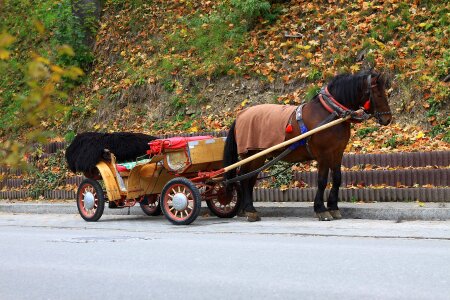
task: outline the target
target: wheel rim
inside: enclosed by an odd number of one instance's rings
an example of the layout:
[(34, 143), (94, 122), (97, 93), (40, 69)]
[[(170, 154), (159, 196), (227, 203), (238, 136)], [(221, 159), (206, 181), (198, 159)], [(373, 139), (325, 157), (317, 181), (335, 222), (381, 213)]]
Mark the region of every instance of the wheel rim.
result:
[(186, 186), (182, 184), (175, 184), (170, 187), (164, 196), (164, 204), (165, 212), (170, 215), (171, 218), (180, 221), (188, 219), (192, 215), (194, 211), (194, 201), (195, 203), (194, 195), (191, 189)]
[(98, 205), (98, 196), (94, 186), (93, 186), (89, 184), (86, 184), (81, 187), (78, 199), (80, 210), (83, 215), (87, 217), (92, 217), (95, 213), (97, 209)]
[(210, 200), (210, 202), (217, 211), (224, 213), (228, 213), (232, 211), (236, 208), (237, 204), (237, 192), (234, 188), (232, 195), (228, 197), (227, 198), (226, 194), (224, 187), (221, 191), (217, 192), (217, 197), (214, 198)]
[(154, 211), (158, 208), (159, 202), (159, 197), (155, 196), (146, 196), (147, 200), (147, 203), (145, 204), (144, 205), (146, 209), (150, 211)]

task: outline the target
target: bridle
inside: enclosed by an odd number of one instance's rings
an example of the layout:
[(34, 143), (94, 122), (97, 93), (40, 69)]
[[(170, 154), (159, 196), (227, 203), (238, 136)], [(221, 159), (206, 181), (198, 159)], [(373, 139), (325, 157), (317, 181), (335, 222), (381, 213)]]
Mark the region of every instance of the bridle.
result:
[(377, 123), (381, 123), (381, 116), (386, 115), (392, 115), (391, 111), (383, 111), (381, 112), (377, 111), (375, 102), (373, 99), (372, 92), (372, 88), (377, 87), (377, 84), (372, 85), (371, 80), (372, 75), (370, 73), (367, 78), (367, 87), (368, 91), (364, 94), (369, 94), (369, 100), (366, 101), (363, 106), (364, 111), (369, 114), (368, 110), (369, 112), (370, 107), (373, 107), (373, 112), (374, 110), (373, 117), (379, 122)]
[[(320, 102), (325, 109), (332, 114), (341, 118), (350, 115), (352, 116), (349, 122), (353, 122), (355, 123), (362, 122), (368, 119), (372, 116), (380, 123), (380, 125), (382, 121), (380, 116), (393, 114), (389, 111), (383, 111), (381, 112), (377, 111), (375, 101), (373, 100), (373, 96), (372, 89), (378, 86), (376, 84), (372, 85), (371, 79), (373, 75), (368, 75), (367, 80), (367, 91), (363, 95), (363, 99), (368, 95), (369, 99), (365, 101), (360, 111), (354, 111), (338, 102), (331, 94), (328, 90), (327, 86), (323, 87), (319, 93), (318, 97)], [(369, 111), (373, 107), (373, 115), (370, 114)]]

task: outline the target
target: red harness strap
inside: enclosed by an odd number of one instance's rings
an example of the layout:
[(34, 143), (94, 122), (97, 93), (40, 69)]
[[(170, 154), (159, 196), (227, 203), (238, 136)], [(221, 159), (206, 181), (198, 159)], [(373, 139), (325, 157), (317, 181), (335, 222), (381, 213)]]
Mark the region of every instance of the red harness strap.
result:
[[(325, 92), (328, 99), (332, 101), (332, 103), (344, 111), (344, 112), (351, 111), (350, 109), (340, 103), (332, 96), (327, 87), (324, 88)], [(319, 99), (321, 103), (326, 110), (331, 113), (335, 112), (335, 109), (334, 109), (328, 104), (326, 100), (323, 99), (323, 95), (319, 93)], [(364, 103), (363, 107), (366, 111), (370, 109), (370, 99)], [(362, 121), (354, 120), (350, 119), (349, 122), (360, 122)]]

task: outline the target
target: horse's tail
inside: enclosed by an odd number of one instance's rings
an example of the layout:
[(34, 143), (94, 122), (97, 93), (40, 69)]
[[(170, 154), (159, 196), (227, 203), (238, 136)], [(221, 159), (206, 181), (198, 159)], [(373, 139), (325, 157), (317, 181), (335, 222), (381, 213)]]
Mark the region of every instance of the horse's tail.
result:
[[(235, 163), (238, 162), (238, 152), (237, 145), (235, 137), (235, 129), (236, 121), (234, 121), (229, 130), (225, 144), (224, 151), (224, 156), (223, 160), (224, 164), (224, 168)], [(225, 175), (225, 179), (230, 179), (236, 176), (236, 169), (235, 169), (228, 171)]]

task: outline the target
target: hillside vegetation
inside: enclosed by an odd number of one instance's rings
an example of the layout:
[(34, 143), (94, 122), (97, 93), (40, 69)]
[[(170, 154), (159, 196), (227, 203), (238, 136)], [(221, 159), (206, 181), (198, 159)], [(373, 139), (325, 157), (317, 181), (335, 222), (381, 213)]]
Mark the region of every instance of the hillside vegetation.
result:
[[(448, 149), (450, 140), (449, 83), (444, 81), (450, 72), (449, 25), (450, 12), (447, 1), (345, 1), (290, 1), (234, 0), (201, 1), (181, 0), (175, 1), (107, 0), (98, 28), (95, 47), (91, 52), (79, 41), (83, 39), (76, 20), (70, 13), (70, 1), (41, 1), (6, 1), (6, 10), (0, 12), (0, 17), (5, 19), (0, 28), (16, 37), (10, 60), (1, 62), (0, 81), (1, 102), (0, 133), (4, 137), (22, 134), (30, 129), (14, 121), (21, 109), (19, 96), (27, 90), (23, 64), (32, 50), (64, 66), (75, 65), (83, 68), (86, 74), (83, 79), (64, 81), (61, 96), (56, 99), (67, 107), (62, 113), (40, 125), (56, 134), (54, 140), (64, 136), (69, 140), (77, 132), (88, 130), (111, 131), (133, 130), (152, 134), (187, 131), (192, 132), (227, 129), (238, 111), (249, 105), (263, 102), (293, 104), (309, 100), (334, 75), (344, 72), (355, 72), (371, 68), (387, 73), (391, 79), (390, 100), (396, 122), (383, 131), (371, 121), (355, 127), (355, 135), (347, 150), (356, 151)], [(75, 56), (60, 56), (53, 50), (59, 44), (69, 44), (75, 51)], [(41, 25), (45, 26), (45, 34), (38, 33)]]

